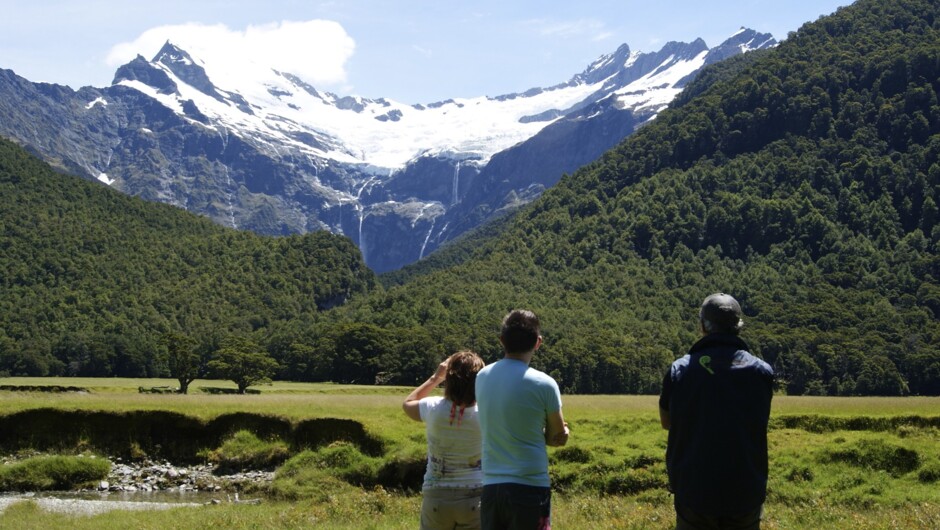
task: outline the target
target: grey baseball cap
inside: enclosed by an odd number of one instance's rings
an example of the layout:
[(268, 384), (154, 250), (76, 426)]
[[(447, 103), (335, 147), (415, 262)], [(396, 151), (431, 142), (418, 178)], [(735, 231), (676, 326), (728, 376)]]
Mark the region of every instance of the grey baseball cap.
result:
[(736, 299), (726, 293), (715, 293), (707, 297), (703, 302), (700, 311), (699, 317), (707, 333), (737, 333), (743, 326), (743, 314), (740, 306)]

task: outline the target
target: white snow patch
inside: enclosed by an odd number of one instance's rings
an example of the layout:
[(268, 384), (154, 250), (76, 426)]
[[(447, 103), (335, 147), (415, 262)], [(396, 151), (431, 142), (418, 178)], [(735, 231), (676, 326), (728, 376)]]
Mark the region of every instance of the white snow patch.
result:
[(98, 97), (92, 101), (87, 104), (86, 103), (85, 109), (88, 110), (92, 109), (94, 107), (99, 104), (103, 106), (107, 106), (108, 102), (102, 97)]
[[(360, 105), (359, 110), (339, 108), (336, 103), (340, 98), (327, 93), (318, 98), (272, 69), (246, 68), (237, 73), (243, 77), (236, 82), (232, 78), (236, 73), (228, 72), (229, 85), (216, 87), (219, 93), (238, 94), (252, 106), (253, 114), (245, 113), (232, 103), (216, 99), (186, 84), (163, 64), (153, 64), (165, 71), (178, 87), (179, 94), (160, 94), (155, 89), (137, 81), (124, 80), (119, 83), (143, 92), (177, 113), (182, 115), (182, 104), (189, 99), (209, 120), (208, 128), (225, 129), (257, 142), (262, 140), (308, 154), (341, 162), (375, 167), (378, 174), (401, 168), (416, 157), (458, 152), (484, 163), (494, 154), (528, 139), (553, 121), (520, 122), (520, 118), (539, 114), (551, 109), (564, 110), (580, 102), (603, 87), (603, 83), (582, 84), (543, 91), (537, 95), (501, 100), (485, 97), (458, 99), (445, 104), (424, 105), (422, 109), (388, 99), (374, 101), (356, 97)], [(325, 140), (322, 150), (293, 139), (306, 133)], [(217, 72), (207, 65), (207, 73), (215, 82)]]
[(115, 181), (114, 179), (110, 179), (107, 174), (102, 172), (97, 176), (97, 180), (98, 180), (107, 185), (112, 185)]
[[(226, 144), (229, 135), (236, 135), (270, 153), (289, 153), (293, 156), (323, 158), (355, 166), (365, 174), (373, 175), (381, 182), (419, 157), (437, 156), (480, 166), (485, 165), (492, 156), (532, 137), (555, 120), (521, 122), (523, 118), (569, 109), (596, 93), (604, 91), (609, 79), (590, 84), (583, 82), (540, 91), (531, 96), (461, 98), (439, 103), (412, 105), (388, 99), (369, 100), (358, 96), (341, 97), (331, 93), (311, 90), (303, 75), (288, 75), (284, 65), (263, 66), (257, 56), (237, 68), (225, 69), (226, 63), (216, 64), (193, 55), (194, 62), (204, 66), (222, 101), (181, 81), (165, 64), (152, 64), (165, 72), (176, 85), (179, 93), (164, 94), (138, 81), (123, 80), (120, 84), (141, 91), (193, 123), (217, 132)], [(707, 51), (685, 62), (671, 57), (650, 73), (615, 92), (619, 107), (655, 113), (666, 107), (680, 91), (675, 84), (703, 65)], [(182, 110), (184, 102), (190, 102), (207, 118), (207, 122), (191, 120)], [(644, 54), (632, 51), (622, 67), (629, 68)], [(608, 54), (591, 65), (598, 69), (610, 63), (614, 56)], [(354, 201), (357, 193), (342, 193), (336, 199), (341, 203)], [(240, 98), (249, 104), (251, 112), (244, 112), (232, 98)], [(359, 184), (358, 195), (366, 188), (367, 180)], [(315, 142), (298, 140), (315, 137)]]
[(626, 108), (638, 109), (650, 109), (657, 112), (669, 104), (681, 90), (674, 85), (682, 79), (703, 66), (707, 51), (703, 51), (691, 60), (678, 62), (666, 68), (662, 67), (672, 61), (672, 57), (667, 58), (661, 66), (650, 73), (615, 92), (619, 104)]

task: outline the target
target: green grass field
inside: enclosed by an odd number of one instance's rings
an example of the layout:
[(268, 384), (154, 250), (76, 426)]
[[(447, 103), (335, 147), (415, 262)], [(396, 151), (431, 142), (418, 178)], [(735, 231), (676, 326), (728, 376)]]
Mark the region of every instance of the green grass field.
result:
[[(234, 529), (250, 528), (407, 529), (416, 528), (421, 495), (382, 487), (372, 481), (390, 461), (420, 462), (424, 451), (424, 425), (405, 419), (399, 404), (410, 388), (287, 383), (258, 386), (259, 395), (220, 395), (203, 393), (200, 388), (235, 387), (225, 381), (195, 381), (188, 396), (138, 393), (138, 387), (176, 386), (173, 380), (0, 378), (0, 386), (53, 385), (83, 387), (88, 393), (0, 392), (0, 416), (43, 408), (121, 413), (140, 411), (169, 411), (206, 421), (226, 414), (245, 413), (283, 418), (295, 423), (316, 418), (345, 418), (361, 423), (367, 433), (383, 442), (383, 454), (367, 455), (344, 443), (302, 451), (281, 467), (264, 503), (256, 506), (228, 504), (154, 512), (114, 512), (90, 517), (50, 514), (29, 503), (15, 504), (0, 515), (1, 528), (203, 528), (222, 525)], [(763, 528), (930, 529), (940, 526), (940, 398), (826, 398), (778, 396), (774, 399), (770, 437), (771, 475)], [(553, 520), (555, 529), (664, 529), (673, 527), (671, 497), (665, 488), (664, 454), (666, 433), (659, 427), (656, 396), (564, 396), (565, 415), (573, 431), (567, 448), (550, 449), (554, 487)]]

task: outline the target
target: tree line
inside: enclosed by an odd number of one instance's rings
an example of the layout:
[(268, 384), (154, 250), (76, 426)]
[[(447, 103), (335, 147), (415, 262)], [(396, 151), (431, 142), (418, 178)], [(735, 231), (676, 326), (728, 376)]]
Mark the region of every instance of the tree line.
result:
[(312, 321), (317, 313), (375, 287), (378, 283), (351, 240), (324, 232), (277, 238), (230, 230), (176, 208), (129, 197), (98, 184), (59, 174), (10, 141), (0, 141), (0, 373), (11, 375), (115, 376), (148, 377), (167, 375), (163, 335), (179, 332), (198, 339), (200, 351), (208, 355), (230, 337), (248, 337), (281, 321)]
[(540, 199), (500, 225), (496, 233), (472, 236), (424, 262), (383, 278), (389, 288), (325, 315), (324, 331), (355, 322), (372, 322), (386, 329), (427, 328), (450, 351), (463, 346), (481, 349), (491, 361), (499, 356), (495, 325), (510, 307), (527, 306), (543, 316), (546, 340), (536, 364), (553, 375), (567, 392), (656, 392), (663, 369), (695, 340), (697, 304), (712, 291), (732, 292), (742, 303), (746, 314), (745, 340), (776, 368), (780, 388), (790, 394), (851, 395), (940, 395), (940, 285), (938, 206), (940, 187), (940, 43), (936, 3), (914, 0), (895, 2), (864, 0), (801, 28), (776, 49), (742, 56), (707, 68), (664, 113), (594, 163), (566, 177)]
[[(347, 239), (323, 234), (271, 239), (230, 231), (175, 211), (172, 216), (89, 185), (71, 187), (2, 143), (3, 216), (0, 370), (12, 375), (169, 375), (167, 332), (193, 338), (193, 358), (203, 374), (231, 336), (250, 340), (276, 363), (275, 379), (383, 384), (417, 384), (448, 352), (473, 348), (489, 362), (499, 359), (498, 323), (507, 310), (525, 306), (542, 317), (545, 342), (533, 365), (551, 374), (567, 393), (656, 393), (666, 366), (695, 342), (698, 304), (711, 291), (731, 292), (745, 311), (744, 339), (775, 368), (780, 389), (790, 394), (843, 395), (940, 395), (940, 225), (940, 39), (937, 4), (924, 0), (863, 0), (801, 28), (775, 49), (741, 56), (706, 68), (668, 110), (593, 163), (564, 178), (537, 201), (437, 251), (423, 262), (375, 279)], [(52, 184), (34, 189), (11, 182), (33, 172)]]

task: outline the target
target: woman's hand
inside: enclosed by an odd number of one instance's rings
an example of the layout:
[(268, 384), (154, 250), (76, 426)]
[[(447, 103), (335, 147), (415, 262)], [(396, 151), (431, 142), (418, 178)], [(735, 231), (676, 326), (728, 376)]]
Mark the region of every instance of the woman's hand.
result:
[(407, 416), (417, 421), (421, 421), (419, 401), (429, 395), (433, 389), (443, 383), (446, 377), (447, 369), (449, 358), (441, 362), (433, 375), (428, 378), (429, 379), (413, 390), (405, 399), (402, 405), (403, 410)]
[(439, 384), (443, 382), (446, 377), (449, 357), (442, 362), (438, 365), (436, 372), (432, 375), (431, 379), (435, 381)]

